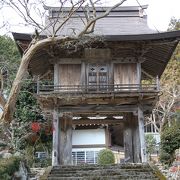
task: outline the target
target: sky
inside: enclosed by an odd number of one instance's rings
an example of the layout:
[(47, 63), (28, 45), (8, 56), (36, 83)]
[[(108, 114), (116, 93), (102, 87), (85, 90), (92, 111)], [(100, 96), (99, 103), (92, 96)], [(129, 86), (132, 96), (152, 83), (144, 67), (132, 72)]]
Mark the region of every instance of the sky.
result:
[[(142, 5), (148, 5), (148, 8), (145, 13), (148, 15), (148, 24), (152, 29), (156, 29), (160, 31), (166, 31), (171, 18), (174, 17), (178, 19), (180, 19), (180, 0), (132, 0), (126, 0), (126, 2), (122, 5), (125, 6), (136, 6), (139, 4), (138, 3)], [(0, 10), (0, 22), (4, 21), (3, 20), (2, 17), (6, 17), (7, 21), (12, 25), (8, 27), (9, 32), (10, 31), (17, 32), (32, 32), (35, 30), (34, 29), (29, 30), (28, 28), (23, 25), (19, 25), (20, 20), (17, 16), (17, 15), (13, 13), (8, 9), (4, 9), (4, 11)], [(110, 6), (120, 1), (118, 0), (103, 0), (105, 6)], [(0, 28), (0, 35), (5, 34), (8, 30)], [(51, 5), (55, 5), (52, 3), (56, 0), (51, 0)]]
[[(128, 0), (122, 5), (138, 5), (138, 3), (141, 5), (148, 5), (148, 9), (147, 9), (146, 13), (148, 16), (148, 25), (153, 29), (157, 28), (160, 31), (166, 31), (167, 29), (171, 18), (174, 17), (178, 19), (180, 19), (180, 0), (137, 0), (139, 1), (133, 0)], [(105, 0), (108, 2), (106, 3), (114, 2), (118, 2), (118, 0)]]

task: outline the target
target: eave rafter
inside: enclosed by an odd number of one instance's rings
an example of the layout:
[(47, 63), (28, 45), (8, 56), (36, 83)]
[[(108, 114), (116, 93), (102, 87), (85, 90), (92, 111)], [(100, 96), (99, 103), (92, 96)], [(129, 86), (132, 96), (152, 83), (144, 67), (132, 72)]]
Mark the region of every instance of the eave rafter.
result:
[[(120, 57), (130, 57), (132, 61), (136, 61), (132, 59), (132, 56), (141, 59), (143, 69), (150, 75), (155, 77), (157, 75), (160, 77), (166, 66), (179, 40), (180, 36), (180, 31), (173, 31), (175, 32), (170, 32), (150, 34), (126, 35), (111, 35), (105, 36), (100, 40), (104, 39), (105, 45), (104, 43), (103, 48), (108, 48), (108, 45), (111, 50), (115, 49), (114, 50), (114, 55), (111, 60), (116, 60)], [(52, 51), (54, 54), (54, 50), (47, 52), (43, 50), (43, 53), (39, 52), (39, 54), (35, 55), (32, 59), (29, 66), (29, 71), (31, 71), (31, 74), (34, 74), (38, 75), (38, 73), (44, 74), (49, 65), (49, 59), (53, 58)], [(31, 42), (31, 35), (23, 34), (13, 33), (14, 39), (15, 37), (16, 42)], [(82, 58), (83, 53), (77, 53), (71, 56), (74, 58)], [(102, 48), (102, 44), (99, 46)], [(130, 63), (130, 60), (126, 61)], [(52, 47), (48, 50), (53, 49)], [(45, 60), (47, 62), (45, 65)], [(62, 55), (62, 52), (59, 53)], [(112, 54), (113, 56), (113, 51)]]

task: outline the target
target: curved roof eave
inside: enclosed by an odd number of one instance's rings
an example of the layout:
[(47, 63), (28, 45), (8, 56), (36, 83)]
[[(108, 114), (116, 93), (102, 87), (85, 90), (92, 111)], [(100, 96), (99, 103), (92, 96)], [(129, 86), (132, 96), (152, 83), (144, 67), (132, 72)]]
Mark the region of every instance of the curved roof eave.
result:
[[(176, 39), (180, 40), (180, 30), (176, 31), (162, 32), (158, 33), (144, 34), (126, 35), (108, 35), (102, 36), (108, 41), (141, 41), (152, 40), (156, 40), (171, 39)], [(13, 36), (16, 42), (18, 40), (31, 41), (32, 39), (32, 34), (20, 33), (12, 32)], [(41, 36), (42, 39), (46, 38), (46, 36)]]
[[(147, 45), (153, 47), (149, 53), (146, 53), (145, 56), (148, 60), (143, 63), (142, 62), (142, 66), (150, 75), (154, 76), (158, 75), (160, 77), (162, 74), (175, 49), (177, 45), (180, 40), (180, 31), (170, 31), (172, 32), (168, 32), (149, 34), (128, 35), (111, 35), (103, 36), (106, 42), (119, 42), (119, 43), (123, 42), (134, 43), (138, 42), (139, 43), (143, 42), (147, 42)], [(18, 45), (18, 41), (23, 42), (29, 42), (30, 44), (31, 38), (31, 34), (13, 33), (13, 35), (15, 40)], [(155, 44), (155, 46), (152, 46), (152, 44)], [(41, 63), (40, 61), (37, 63)], [(43, 36), (42, 39), (44, 38)]]
[(148, 34), (144, 34), (128, 35), (110, 35), (104, 36), (107, 41), (139, 41), (154, 40), (158, 40), (169, 39), (173, 38), (174, 39), (179, 39), (180, 41), (180, 30), (178, 31), (174, 31), (164, 32)]

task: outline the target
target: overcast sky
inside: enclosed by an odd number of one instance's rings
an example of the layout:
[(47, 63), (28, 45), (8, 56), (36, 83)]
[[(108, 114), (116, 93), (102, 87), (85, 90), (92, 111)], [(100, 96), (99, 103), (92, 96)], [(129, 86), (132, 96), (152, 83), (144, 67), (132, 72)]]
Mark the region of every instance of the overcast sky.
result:
[[(141, 5), (149, 5), (148, 9), (147, 9), (146, 13), (148, 16), (148, 22), (149, 26), (153, 29), (157, 28), (160, 31), (166, 31), (171, 18), (172, 17), (176, 17), (174, 18), (180, 19), (180, 0), (138, 0), (138, 1), (138, 2), (136, 0), (128, 0), (122, 5), (125, 6), (137, 6), (139, 1)], [(11, 26), (10, 31), (19, 32), (27, 32), (27, 28), (23, 27), (24, 26), (19, 27), (19, 24), (17, 27), (18, 22), (18, 18), (16, 18), (16, 16), (8, 10), (3, 11), (5, 12), (0, 11), (1, 15), (0, 17), (0, 21), (2, 21), (2, 18), (3, 16), (7, 18), (11, 25), (12, 24), (14, 25), (12, 26)], [(116, 3), (117, 2), (119, 2), (119, 0), (104, 0), (106, 6), (110, 6)], [(0, 34), (4, 34), (5, 32), (5, 30), (0, 29)], [(50, 0), (51, 4), (56, 0)]]
[[(137, 0), (139, 1), (133, 0), (128, 0), (122, 5), (138, 5), (138, 1), (141, 5), (149, 5), (147, 11), (146, 10), (148, 17), (148, 23), (150, 27), (154, 29), (156, 27), (158, 30), (163, 31), (167, 30), (167, 28), (171, 18), (172, 17), (174, 16), (175, 18), (180, 19), (180, 0)], [(107, 3), (114, 2), (118, 2), (118, 0), (106, 0)]]

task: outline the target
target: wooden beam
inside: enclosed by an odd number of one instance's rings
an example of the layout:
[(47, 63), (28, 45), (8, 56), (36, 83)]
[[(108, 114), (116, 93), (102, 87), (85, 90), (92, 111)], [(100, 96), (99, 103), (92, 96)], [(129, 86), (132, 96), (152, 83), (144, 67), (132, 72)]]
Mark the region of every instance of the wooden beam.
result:
[(85, 145), (73, 145), (72, 148), (105, 148), (106, 146), (106, 144), (92, 144), (88, 145), (89, 144)]
[(79, 106), (64, 106), (60, 107), (60, 112), (64, 112), (81, 113), (86, 113), (88, 114), (93, 113), (93, 114), (100, 113), (105, 113), (112, 112), (116, 113), (123, 112), (132, 112), (137, 111), (137, 105), (124, 105), (120, 106), (110, 105), (87, 105), (81, 106), (81, 105)]
[(148, 77), (152, 79), (154, 79), (154, 77), (148, 73), (143, 69), (141, 69), (142, 73), (143, 73)]
[(110, 124), (108, 125), (113, 124), (119, 124), (123, 123), (123, 120), (121, 119), (81, 119), (77, 120), (73, 120), (73, 125), (76, 125), (85, 124), (83, 125), (88, 124)]
[(84, 60), (81, 58), (59, 58), (57, 62), (59, 64), (82, 64), (80, 63)]
[(114, 64), (119, 63), (137, 63), (138, 61), (135, 57), (131, 56), (127, 57), (128, 56), (124, 57), (114, 57), (113, 56), (112, 61)]

